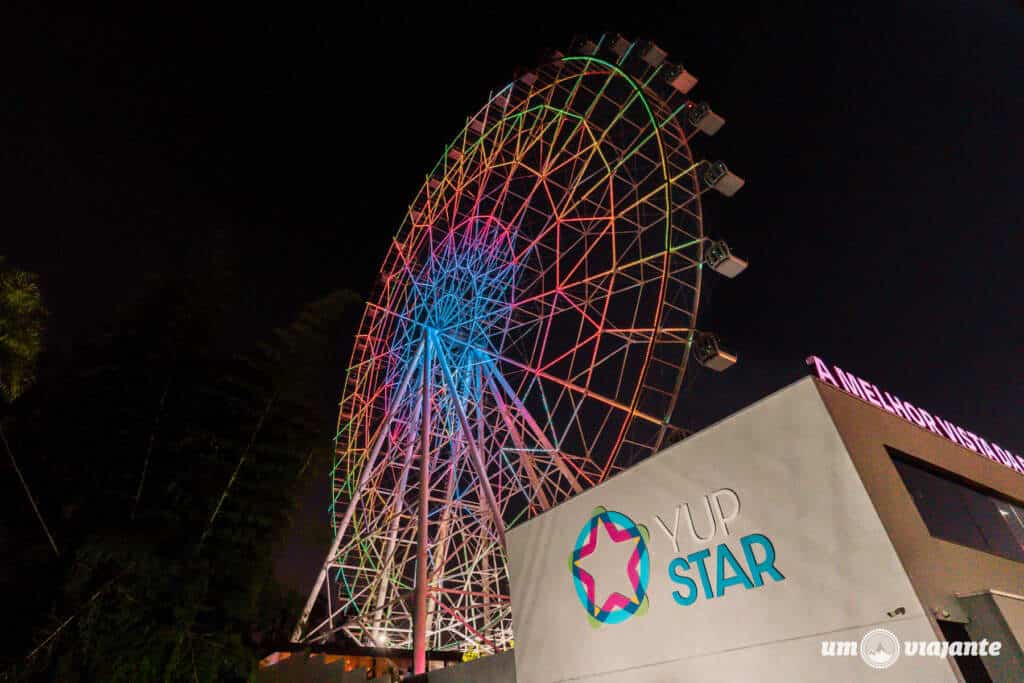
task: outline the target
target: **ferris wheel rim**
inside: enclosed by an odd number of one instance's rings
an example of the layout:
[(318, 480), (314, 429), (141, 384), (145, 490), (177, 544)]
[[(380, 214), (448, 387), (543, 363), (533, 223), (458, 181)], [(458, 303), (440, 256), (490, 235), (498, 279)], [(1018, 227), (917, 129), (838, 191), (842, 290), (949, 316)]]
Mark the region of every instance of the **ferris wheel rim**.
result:
[[(645, 93), (644, 87), (618, 65), (598, 57), (585, 55), (561, 57), (558, 61), (564, 63), (582, 62), (589, 65), (597, 65), (625, 81), (637, 95), (653, 127), (653, 135), (657, 142), (661, 159), (660, 168), (662, 172), (662, 191), (666, 193), (664, 204), (666, 219), (664, 227), (665, 249), (662, 255), (662, 265), (659, 286), (657, 314), (659, 323), (662, 316), (666, 289), (669, 281), (668, 262), (671, 257), (671, 200), (667, 195), (671, 184), (667, 171), (662, 134), (663, 124), (659, 122), (652, 109)], [(675, 428), (668, 419), (671, 413), (663, 418), (647, 415), (637, 409), (644, 381), (650, 369), (650, 354), (657, 342), (653, 334), (645, 344), (645, 359), (632, 396), (628, 404), (615, 400), (608, 400), (607, 404), (628, 416), (624, 421), (611, 456), (608, 460), (609, 464), (613, 462), (622, 444), (622, 440), (629, 421), (637, 417), (671, 428)], [(444, 152), (439, 158), (428, 177), (421, 185), (415, 196), (417, 199), (427, 191), (430, 176), (438, 169), (444, 167), (448, 151), (453, 148), (456, 142), (465, 134), (471, 123), (471, 118), (444, 148)], [(413, 224), (411, 205), (388, 248), (389, 253), (397, 249), (402, 241), (398, 238)], [(496, 102), (507, 101), (508, 95), (515, 83), (511, 82), (494, 93), (479, 111), (484, 111)], [(696, 272), (695, 295), (691, 318), (694, 324), (698, 314), (701, 270), (698, 265)], [(375, 302), (376, 296), (367, 301), (360, 325), (360, 332), (365, 328), (367, 317), (371, 308), (383, 309)], [(690, 352), (690, 347), (686, 346), (683, 351), (684, 355), (676, 381), (677, 386), (682, 381)], [(702, 260), (703, 237), (701, 234), (697, 246), (698, 260)], [(587, 387), (569, 387), (585, 395), (593, 395)], [(516, 365), (524, 364), (499, 355), (498, 359)], [(491, 124), (491, 131), (509, 116), (506, 111), (502, 119)], [(688, 141), (680, 129), (677, 134), (684, 140), (684, 146), (689, 149)], [(357, 361), (354, 348), (349, 366), (350, 369)], [(698, 213), (702, 213), (700, 209), (700, 198), (698, 193), (695, 197)], [(674, 116), (669, 116), (666, 120), (678, 126)], [(343, 429), (341, 417), (339, 413), (338, 432)], [(606, 477), (611, 468), (606, 468), (601, 476)], [(398, 315), (393, 311), (384, 311), (391, 315)], [(486, 137), (486, 130), (480, 137)], [(659, 325), (655, 324), (652, 328), (657, 329)], [(416, 321), (406, 320), (412, 324)], [(529, 368), (537, 372), (537, 368)]]
[[(528, 262), (526, 279), (512, 284), (514, 292), (532, 293), (539, 302), (563, 296), (562, 286), (582, 289), (574, 294), (591, 306), (590, 296), (604, 301), (591, 323), (597, 332), (585, 338), (587, 316), (582, 308), (578, 316), (568, 307), (530, 310), (511, 328), (503, 307), (498, 318), (507, 321), (492, 327), (433, 324), (467, 297), (491, 293), (472, 267), (500, 268), (502, 259), (480, 261), (473, 252), (436, 251), (433, 241), (426, 253), (422, 240), (433, 234), (433, 224), (439, 214), (445, 219), (437, 230), (438, 243), (447, 245), (456, 235), (475, 235), (484, 240), (522, 230), (506, 206), (528, 206), (534, 192), (508, 188), (487, 197), (491, 211), (482, 210), (479, 197), (470, 215), (462, 212), (457, 201), (470, 185), (468, 179), (483, 178), (485, 184), (492, 170), (482, 150), (480, 156), (463, 159), (471, 129), (480, 134), (474, 146), (494, 135), (496, 155), (514, 141), (501, 126), (517, 115), (529, 146), (558, 135), (545, 129), (552, 123), (541, 116), (526, 120), (528, 103), (539, 101), (541, 112), (556, 111), (564, 116), (556, 119), (559, 131), (568, 115), (551, 105), (552, 95), (538, 96), (532, 80), (525, 91), (515, 92), (516, 81), (495, 93), (476, 114), (486, 121), (494, 106), (502, 108), (487, 130), (472, 129), (475, 119), (471, 118), (447, 147), (409, 206), (381, 266), (381, 280), (365, 305), (345, 381), (336, 435), (336, 459), (332, 469), (333, 491), (330, 513), (336, 536), (323, 571), (335, 566), (339, 599), (369, 610), (366, 619), (351, 623), (352, 637), (377, 643), (380, 636), (392, 644), (412, 634), (411, 611), (399, 605), (394, 622), (391, 615), (402, 573), (390, 576), (394, 562), (406, 567), (409, 561), (409, 533), (403, 532), (401, 550), (394, 547), (395, 532), (387, 532), (381, 525), (395, 523), (405, 515), (408, 502), (402, 502), (408, 490), (404, 482), (413, 464), (411, 453), (416, 443), (414, 424), (423, 424), (423, 469), (428, 467), (426, 451), (435, 449), (430, 457), (453, 464), (461, 458), (461, 476), (473, 476), (468, 484), (479, 488), (478, 515), (487, 499), (498, 535), (491, 534), (479, 519), (452, 532), (470, 534), (459, 540), (460, 548), (472, 548), (472, 557), (458, 561), (471, 563), (456, 570), (463, 575), (494, 556), (491, 577), (479, 590), (499, 594), (508, 578), (501, 537), (505, 526), (532, 512), (537, 505), (541, 511), (580, 491), (574, 471), (588, 487), (606, 478), (629, 440), (631, 450), (652, 453), (669, 427), (676, 395), (663, 413), (646, 413), (642, 405), (655, 405), (645, 398), (656, 388), (675, 390), (686, 371), (699, 303), (704, 242), (700, 196), (688, 137), (662, 101), (652, 108), (645, 87), (616, 65), (598, 58), (566, 58), (553, 67), (557, 72), (543, 86), (552, 93), (565, 82), (590, 79), (595, 85), (606, 84), (594, 95), (590, 108), (575, 117), (587, 125), (572, 127), (572, 136), (579, 130), (591, 137), (585, 149), (566, 153), (567, 140), (555, 153), (555, 159), (567, 154), (566, 175), (549, 198), (550, 222), (531, 222), (526, 234), (535, 236), (520, 253)], [(496, 447), (504, 454), (512, 446), (524, 450), (515, 433), (542, 447), (547, 462), (540, 487), (533, 481), (513, 480), (531, 474), (528, 466), (516, 475), (509, 461), (509, 485), (528, 486), (537, 498), (508, 522), (509, 495), (513, 500), (519, 493), (514, 488), (501, 492), (501, 502), (493, 504), (494, 495), (486, 495), (495, 480), (500, 487), (505, 465), (497, 456), (490, 464), (472, 464), (479, 450), (472, 428), (484, 425), (498, 436), (487, 436), (487, 448)], [(545, 254), (536, 246), (564, 217), (559, 211), (581, 188), (596, 192), (596, 207), (608, 207), (607, 217), (593, 207), (583, 207), (580, 220), (608, 220), (608, 228), (590, 232), (592, 228), (582, 227), (578, 232), (584, 245), (595, 235), (597, 240), (581, 252), (563, 251), (556, 239), (553, 255)], [(572, 425), (554, 428), (558, 410), (573, 408), (573, 418), (582, 426), (585, 420), (576, 416), (582, 408), (603, 420), (596, 438), (582, 437), (581, 451), (563, 450), (562, 442)], [(657, 384), (651, 379), (655, 361), (664, 365), (665, 355), (652, 350), (665, 342), (663, 333), (671, 333), (675, 357), (668, 375), (674, 384)], [(524, 399), (545, 401), (545, 382), (559, 388), (552, 396), (556, 407), (543, 406), (547, 423), (531, 423), (530, 406), (514, 401), (521, 392)], [(436, 438), (428, 421), (443, 413), (448, 421), (441, 429), (460, 429), (445, 455), (431, 442)], [(612, 127), (624, 116), (627, 120), (646, 118), (635, 139), (618, 133), (618, 141), (602, 146)], [(673, 224), (680, 205), (673, 199), (674, 182), (692, 183), (683, 228)], [(612, 252), (605, 270), (590, 267), (590, 250), (601, 240), (611, 240)], [(670, 303), (667, 291), (672, 280), (687, 282), (679, 312), (667, 323)], [(459, 479), (448, 473), (447, 494), (430, 481), (420, 487), (421, 495), (440, 496), (450, 510), (452, 505), (452, 484)], [(408, 382), (425, 383), (422, 419), (416, 403), (403, 396)], [(506, 624), (498, 641), (491, 641), (486, 633), (463, 631), (459, 637), (496, 646), (512, 635)], [(599, 104), (613, 115), (611, 124), (591, 123), (589, 116)], [(545, 353), (552, 325), (568, 325), (550, 354)], [(459, 579), (448, 579), (452, 592), (465, 597), (477, 590)], [(440, 382), (444, 386), (431, 390), (427, 372), (434, 373), (431, 353), (443, 371)], [(628, 96), (603, 99), (607, 83), (621, 83)], [(644, 202), (653, 195), (660, 199), (650, 204), (658, 223), (643, 223)], [(415, 302), (433, 297), (427, 319), (416, 313)], [(449, 522), (435, 521), (435, 543), (449, 543), (442, 530)], [(662, 137), (672, 134), (672, 154), (675, 156), (670, 170)], [(600, 436), (612, 444), (601, 453), (603, 461), (593, 461)], [(446, 550), (438, 550), (441, 564), (433, 570), (448, 575)], [(346, 413), (346, 404), (354, 396), (362, 402), (358, 413)], [(496, 314), (484, 304), (475, 311), (472, 320)], [(372, 544), (383, 544), (390, 533), (389, 550), (381, 546), (372, 551), (377, 560), (365, 556)], [(422, 201), (437, 192), (442, 212)], [(577, 360), (577, 352), (582, 348), (583, 359), (603, 354), (598, 364)], [(371, 497), (356, 513), (356, 499), (364, 491)], [(538, 180), (526, 174), (516, 182), (538, 187)], [(540, 153), (536, 168), (544, 169), (545, 155), (557, 146), (553, 141), (548, 151)], [(642, 444), (634, 433), (637, 423), (646, 425)], [(623, 310), (612, 313), (609, 308), (613, 299), (624, 302)], [(339, 521), (337, 505), (344, 500), (348, 504), (344, 518)], [(477, 386), (476, 403), (460, 394)], [(615, 247), (621, 237), (634, 240), (616, 253)], [(671, 271), (673, 259), (678, 251), (685, 263)], [(421, 374), (415, 369), (424, 348), (426, 361)], [(651, 155), (644, 146), (653, 139), (659, 153)], [(567, 280), (561, 279), (558, 268), (566, 258)], [(433, 277), (434, 257), (446, 265)], [(364, 563), (386, 562), (374, 569), (371, 577)], [(500, 342), (478, 344), (493, 332)], [(612, 351), (600, 351), (606, 332)], [(464, 409), (476, 411), (472, 415), (463, 414), (463, 400), (471, 401)], [(550, 487), (551, 502), (545, 502), (544, 486)], [(379, 463), (377, 458), (383, 443), (389, 443)], [(346, 464), (344, 479), (339, 479), (339, 465)], [(424, 225), (422, 211), (434, 210)], [(602, 384), (596, 380), (603, 375), (615, 378)], [(568, 312), (569, 323), (554, 318)], [(381, 615), (387, 611), (386, 624), (381, 631)], [(468, 367), (479, 366), (478, 380)], [(556, 443), (545, 441), (548, 429)], [(447, 609), (439, 596), (436, 608)], [(362, 395), (359, 388), (368, 386), (371, 392)], [(604, 164), (590, 167), (594, 157)], [(458, 367), (455, 374), (446, 366), (451, 363)], [(632, 248), (643, 257), (630, 257)], [(434, 634), (440, 639), (449, 627)], [(569, 357), (568, 364), (559, 365), (560, 359)], [(514, 174), (508, 173), (507, 184), (513, 182)], [(625, 162), (636, 153), (636, 163)], [(437, 409), (427, 414), (428, 403)], [(507, 399), (510, 407), (498, 405)], [(557, 294), (550, 289), (552, 278)]]

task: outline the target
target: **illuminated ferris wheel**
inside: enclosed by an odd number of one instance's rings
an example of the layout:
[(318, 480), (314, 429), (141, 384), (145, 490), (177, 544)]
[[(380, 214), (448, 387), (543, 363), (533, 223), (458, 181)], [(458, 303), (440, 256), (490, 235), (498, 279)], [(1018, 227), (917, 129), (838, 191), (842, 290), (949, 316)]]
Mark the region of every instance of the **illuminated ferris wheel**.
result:
[[(495, 93), (449, 144), (417, 194), (384, 259), (378, 290), (367, 305), (347, 372), (337, 431), (333, 508), (334, 540), (293, 639), (319, 641), (340, 630), (367, 647), (505, 650), (512, 638), (504, 530), (604, 480), (617, 469), (648, 456), (682, 433), (673, 423), (679, 389), (690, 357), (719, 371), (736, 360), (695, 327), (704, 265), (732, 277), (747, 265), (703, 233), (701, 197), (709, 188), (731, 196), (744, 182), (720, 163), (694, 159), (688, 143), (697, 133), (714, 134), (725, 120), (686, 96), (697, 80), (654, 45), (606, 34), (596, 43), (585, 40)], [(322, 591), (324, 608), (313, 622), (309, 616)]]

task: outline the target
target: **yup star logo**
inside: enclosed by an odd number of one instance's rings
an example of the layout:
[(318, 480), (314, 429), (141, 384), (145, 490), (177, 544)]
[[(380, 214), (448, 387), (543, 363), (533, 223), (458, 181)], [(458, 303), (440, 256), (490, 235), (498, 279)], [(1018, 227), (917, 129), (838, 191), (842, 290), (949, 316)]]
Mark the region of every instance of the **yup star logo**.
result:
[[(650, 575), (650, 564), (648, 548), (649, 534), (645, 526), (637, 524), (624, 514), (597, 507), (578, 535), (575, 546), (569, 558), (569, 566), (577, 596), (584, 608), (592, 626), (596, 628), (604, 624), (616, 624), (624, 622), (633, 616), (645, 614), (649, 606), (647, 591)], [(593, 562), (587, 562), (597, 551), (606, 560), (609, 554), (616, 552), (622, 559), (613, 563), (607, 561), (601, 563), (601, 567), (620, 567), (613, 572), (601, 571), (600, 581), (595, 581)], [(591, 567), (591, 572), (584, 568), (583, 563)]]

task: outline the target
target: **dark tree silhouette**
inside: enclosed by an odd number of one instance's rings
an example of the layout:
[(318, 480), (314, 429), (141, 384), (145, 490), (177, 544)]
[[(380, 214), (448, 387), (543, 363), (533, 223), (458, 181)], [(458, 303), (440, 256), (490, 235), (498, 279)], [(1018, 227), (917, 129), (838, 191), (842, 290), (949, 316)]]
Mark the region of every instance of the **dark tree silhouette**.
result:
[(347, 339), (359, 298), (348, 292), (335, 292), (306, 306), (292, 323), (248, 344), (224, 343), (224, 315), (234, 293), (230, 287), (208, 287), (209, 279), (164, 282), (149, 293), (127, 325), (78, 355), (73, 371), (46, 379), (24, 397), (12, 416), (17, 445), (32, 460), (31, 475), (46, 482), (43, 515), (53, 514), (62, 543), (61, 558), (40, 559), (37, 544), (25, 544), (11, 528), (3, 528), (16, 557), (2, 576), (4, 588), (20, 592), (6, 632), (26, 633), (5, 647), (8, 667), (26, 679), (70, 681), (246, 681), (254, 664), (258, 641), (283, 641), (302, 601), (274, 581), (271, 560), (291, 517), (302, 481), (328, 459), (333, 435), (336, 386), (344, 357), (338, 341)]

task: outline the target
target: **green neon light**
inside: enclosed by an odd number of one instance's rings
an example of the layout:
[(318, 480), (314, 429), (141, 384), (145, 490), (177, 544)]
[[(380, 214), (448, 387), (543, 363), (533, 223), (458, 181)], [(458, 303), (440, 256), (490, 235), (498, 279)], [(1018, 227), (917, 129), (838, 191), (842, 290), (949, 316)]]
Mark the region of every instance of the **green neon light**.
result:
[(668, 174), (668, 165), (658, 123), (647, 99), (643, 94), (641, 86), (628, 74), (617, 65), (599, 58), (588, 56), (571, 56), (561, 58), (565, 62), (582, 61), (596, 63), (606, 67), (621, 76), (638, 94), (640, 101), (647, 113), (656, 134), (656, 140), (658, 145), (665, 187), (666, 223), (665, 246), (666, 251), (670, 248), (671, 218), (670, 181)]

